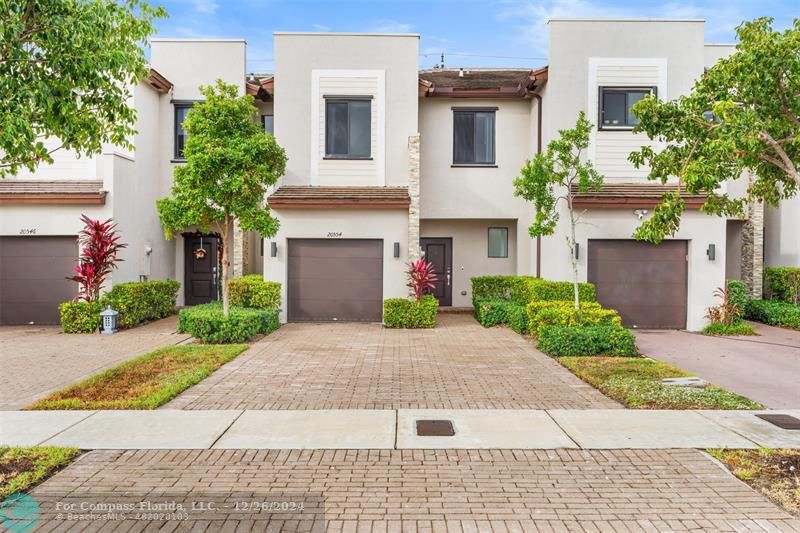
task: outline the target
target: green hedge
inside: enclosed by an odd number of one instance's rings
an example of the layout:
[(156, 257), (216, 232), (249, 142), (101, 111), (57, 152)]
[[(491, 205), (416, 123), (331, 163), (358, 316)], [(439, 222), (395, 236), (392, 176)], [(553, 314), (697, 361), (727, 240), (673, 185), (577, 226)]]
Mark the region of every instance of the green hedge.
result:
[(586, 326), (575, 326), (549, 325), (541, 328), (538, 337), (538, 348), (551, 356), (581, 356), (596, 355), (625, 356), (632, 357), (638, 355), (634, 335), (627, 329), (617, 326), (602, 325)]
[[(543, 300), (573, 300), (573, 286), (572, 282), (556, 281), (551, 281), (529, 276), (479, 276), (471, 278), (472, 286), (472, 297), (474, 306), (481, 300), (508, 300), (518, 305), (525, 306), (532, 301)], [(579, 297), (581, 301), (596, 301), (595, 289), (593, 284), (587, 283), (579, 283)]]
[(747, 289), (744, 282), (737, 280), (728, 280), (727, 282), (728, 296), (729, 302), (735, 304), (738, 310), (734, 322), (740, 322), (744, 314), (747, 301)]
[(249, 307), (263, 309), (279, 309), (281, 304), (281, 284), (278, 282), (264, 281), (262, 275), (256, 274), (233, 279), (228, 282), (230, 301), (232, 305), (243, 307)]
[(175, 313), (176, 297), (181, 284), (176, 281), (167, 280), (163, 281), (130, 282), (115, 285), (101, 299), (102, 310), (109, 306), (118, 312), (117, 324), (120, 329), (131, 328), (143, 322), (160, 319)]
[(603, 324), (621, 327), (621, 319), (617, 311), (610, 309), (604, 309), (598, 302), (580, 302), (580, 310), (576, 312), (573, 301), (534, 301), (527, 306), (526, 310), (529, 321), (529, 330), (535, 334), (544, 326), (555, 325), (569, 326), (582, 325), (598, 325)]
[(529, 332), (528, 327), (528, 318), (525, 307), (502, 299), (484, 299), (477, 302), (475, 308), (475, 316), (479, 323), (485, 327), (490, 327), (501, 324), (506, 324), (518, 333), (525, 334)]
[(206, 343), (226, 343), (247, 342), (259, 334), (268, 334), (278, 329), (280, 325), (278, 311), (273, 309), (260, 309), (231, 306), (227, 317), (223, 315), (222, 304), (217, 302), (181, 309), (179, 313), (178, 333), (188, 333)]
[(438, 301), (433, 295), (426, 295), (420, 300), (411, 300), (404, 298), (393, 298), (384, 300), (383, 317), (384, 325), (389, 328), (417, 329), (418, 328), (431, 328), (435, 327), (437, 314), (439, 305)]
[(765, 298), (772, 300), (780, 300), (788, 303), (799, 304), (798, 298), (800, 298), (800, 268), (794, 267), (767, 267), (764, 271)]
[(773, 300), (751, 300), (746, 303), (744, 318), (772, 325), (777, 326), (800, 330), (800, 306), (795, 305), (781, 301)]
[(101, 325), (101, 318), (99, 314), (102, 309), (98, 302), (90, 302), (81, 301), (77, 302), (65, 302), (59, 305), (60, 323), (64, 333), (94, 333)]

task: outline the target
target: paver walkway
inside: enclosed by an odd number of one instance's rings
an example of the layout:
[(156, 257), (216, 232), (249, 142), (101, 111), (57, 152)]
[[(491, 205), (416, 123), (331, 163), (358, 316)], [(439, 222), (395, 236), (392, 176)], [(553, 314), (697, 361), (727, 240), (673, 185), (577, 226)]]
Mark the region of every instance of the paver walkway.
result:
[(174, 316), (109, 336), (99, 335), (63, 334), (59, 327), (27, 326), (0, 327), (0, 409), (20, 409), (49, 393), (72, 384), (94, 373), (156, 348), (186, 340), (190, 336), (175, 333), (178, 318)]
[[(800, 531), (800, 522), (736, 479), (704, 453), (696, 450), (607, 451), (567, 450), (465, 450), (239, 451), (114, 451), (90, 452), (32, 492), (42, 508), (42, 531), (99, 529), (133, 531), (150, 530), (174, 531), (327, 531), (338, 532), (607, 531)], [(157, 516), (137, 521), (135, 512), (116, 512), (115, 521), (70, 520), (63, 506), (84, 503), (134, 503), (145, 502), (180, 502), (186, 505), (187, 519), (166, 524)], [(273, 511), (254, 508), (253, 502), (293, 505), (304, 510)], [(61, 502), (61, 518), (53, 509)]]
[(777, 409), (789, 409), (800, 408), (800, 338), (800, 332), (751, 322), (759, 335), (751, 337), (713, 337), (682, 331), (636, 331), (637, 342), (643, 354), (652, 358), (669, 362), (696, 374), (717, 385), (757, 401), (770, 408)]
[(471, 315), (442, 313), (434, 330), (390, 330), (376, 324), (289, 324), (255, 344), (252, 348), (165, 406), (172, 409), (365, 409), (428, 408), (439, 409), (488, 409), (617, 408), (621, 407), (541, 353), (525, 338), (505, 328), (482, 328)]

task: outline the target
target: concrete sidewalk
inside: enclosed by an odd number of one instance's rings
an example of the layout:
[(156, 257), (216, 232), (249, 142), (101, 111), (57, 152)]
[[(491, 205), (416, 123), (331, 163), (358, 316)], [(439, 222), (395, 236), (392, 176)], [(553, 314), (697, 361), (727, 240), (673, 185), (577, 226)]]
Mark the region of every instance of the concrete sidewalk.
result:
[[(309, 411), (223, 410), (87, 411), (0, 411), (0, 444), (21, 446), (54, 445), (91, 449), (548, 449), (571, 448), (594, 449), (661, 449), (781, 447), (800, 448), (800, 430), (786, 430), (756, 417), (754, 411), (673, 411), (604, 409), (588, 410), (313, 410)], [(456, 434), (450, 437), (419, 437), (415, 431), (416, 420), (451, 420)], [(774, 414), (781, 412), (800, 418), (800, 410), (768, 412)]]

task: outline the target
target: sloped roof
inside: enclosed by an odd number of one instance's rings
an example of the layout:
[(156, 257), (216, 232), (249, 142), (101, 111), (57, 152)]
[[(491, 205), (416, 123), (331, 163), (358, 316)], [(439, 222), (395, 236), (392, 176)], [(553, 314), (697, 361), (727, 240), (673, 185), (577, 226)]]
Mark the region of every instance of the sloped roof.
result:
[(321, 208), (353, 207), (374, 208), (407, 208), (410, 203), (407, 187), (371, 186), (282, 186), (267, 198), (270, 207)]
[[(571, 191), (576, 194), (574, 205), (580, 208), (604, 208), (653, 207), (661, 203), (663, 195), (668, 192), (673, 192), (677, 189), (675, 184), (646, 183), (622, 183), (604, 184), (599, 191), (578, 192), (578, 186), (573, 184)], [(707, 195), (687, 192), (684, 186), (680, 186), (681, 196), (688, 209), (697, 209), (705, 203)]]
[(106, 193), (103, 189), (103, 182), (99, 180), (18, 180), (9, 179), (0, 181), (0, 204), (105, 204)]

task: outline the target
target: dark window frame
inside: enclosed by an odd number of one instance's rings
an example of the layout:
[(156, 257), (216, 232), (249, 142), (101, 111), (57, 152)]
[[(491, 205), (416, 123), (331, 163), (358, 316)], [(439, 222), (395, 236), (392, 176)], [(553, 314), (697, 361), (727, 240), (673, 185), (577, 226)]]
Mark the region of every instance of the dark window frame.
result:
[[(268, 114), (262, 114), (261, 117), (261, 122), (262, 128), (265, 132), (269, 133), (274, 136), (274, 113), (270, 113)], [(273, 123), (273, 131), (271, 132), (267, 132), (266, 127), (266, 117), (272, 117)]]
[[(454, 107), (450, 107), (453, 113), (453, 131), (452, 167), (483, 167), (490, 168), (497, 167), (496, 163), (497, 159), (496, 153), (497, 149), (497, 115), (498, 107)], [(493, 114), (492, 125), (492, 146), (491, 161), (486, 162), (464, 161), (457, 161), (456, 156), (456, 114), (459, 113), (491, 113)], [(473, 161), (476, 155), (473, 152)]]
[[(487, 258), (509, 258), (509, 227), (496, 227), (492, 226), (487, 228)], [(491, 236), (492, 230), (505, 230), (505, 255), (492, 255), (491, 250)]]
[[(634, 92), (648, 92), (655, 97), (657, 97), (657, 86), (600, 86), (598, 89), (598, 120), (597, 124), (598, 130), (615, 131), (630, 131), (636, 126), (633, 124), (628, 124), (627, 121), (631, 106), (628, 105), (629, 93)], [(625, 119), (626, 124), (616, 125), (604, 125), (603, 121), (604, 117), (604, 97), (606, 93), (610, 93), (625, 94), (626, 98)]]
[[(183, 162), (187, 160), (179, 148), (178, 142), (179, 134), (178, 111), (181, 109), (192, 109), (196, 103), (201, 102), (194, 100), (174, 100), (171, 102), (173, 105), (173, 161)], [(186, 140), (189, 134), (185, 134), (184, 145)]]
[(372, 130), (373, 112), (371, 104), (369, 107), (369, 141), (370, 153), (366, 156), (349, 153), (347, 154), (337, 154), (329, 153), (328, 146), (328, 130), (329, 110), (328, 105), (332, 103), (345, 103), (348, 105), (347, 118), (347, 127), (348, 153), (352, 149), (349, 145), (350, 139), (350, 123), (351, 119), (350, 106), (351, 102), (362, 102), (366, 101), (371, 102), (374, 98), (369, 95), (334, 95), (328, 96), (324, 96), (325, 108), (325, 121), (324, 125), (325, 135), (324, 143), (325, 147), (325, 153), (323, 159), (328, 160), (372, 160)]

